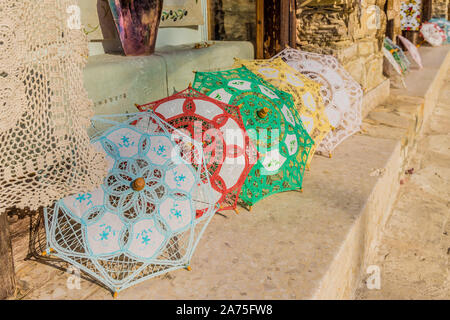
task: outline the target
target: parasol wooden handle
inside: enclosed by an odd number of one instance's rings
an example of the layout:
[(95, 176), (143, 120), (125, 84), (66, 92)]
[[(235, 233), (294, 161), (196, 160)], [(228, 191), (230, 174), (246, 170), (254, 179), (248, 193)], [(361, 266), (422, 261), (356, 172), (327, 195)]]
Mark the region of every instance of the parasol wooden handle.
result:
[(257, 113), (258, 117), (262, 118), (262, 119), (267, 117), (268, 113), (269, 113), (269, 109), (266, 107), (264, 107), (264, 108), (257, 111)]
[(141, 177), (142, 178), (137, 178), (137, 179), (133, 181), (132, 185), (132, 189), (135, 191), (141, 191), (145, 188), (146, 184), (145, 179)]

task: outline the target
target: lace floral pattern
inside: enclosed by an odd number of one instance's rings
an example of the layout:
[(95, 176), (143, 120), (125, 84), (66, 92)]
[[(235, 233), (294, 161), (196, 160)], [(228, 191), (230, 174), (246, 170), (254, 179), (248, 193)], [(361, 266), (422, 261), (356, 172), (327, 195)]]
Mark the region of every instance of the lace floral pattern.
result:
[(23, 49), (26, 45), (25, 40), (25, 32), (19, 10), (23, 9), (23, 3), (12, 1), (0, 1), (0, 60), (1, 61), (0, 70), (0, 133), (8, 130), (15, 126), (23, 112), (26, 102), (26, 90), (24, 82), (23, 69)]
[(423, 23), (420, 29), (420, 32), (424, 39), (433, 46), (439, 46), (446, 42), (446, 36), (444, 31), (435, 23), (434, 23), (426, 22), (428, 23)]
[(332, 56), (302, 51), (290, 48), (286, 48), (272, 59), (281, 58), (289, 65), (312, 80), (321, 84), (321, 92), (325, 107), (325, 112), (327, 115), (330, 123), (334, 128), (321, 142), (316, 150), (319, 153), (328, 155), (343, 141), (350, 136), (359, 131), (362, 123), (362, 101), (363, 93), (361, 87), (340, 64), (336, 58)]
[[(152, 111), (162, 119), (178, 129), (183, 130), (191, 137), (202, 143), (209, 175), (217, 207), (223, 210), (235, 209), (242, 186), (250, 170), (256, 161), (254, 155), (255, 151), (246, 132), (238, 107), (226, 104), (217, 100), (212, 99), (189, 87), (188, 89), (167, 98), (161, 100), (138, 106), (139, 111)], [(204, 213), (200, 211), (196, 216), (200, 216)]]
[(325, 108), (320, 91), (321, 87), (319, 83), (313, 81), (297, 71), (284, 62), (280, 57), (271, 61), (265, 60), (254, 60), (252, 61), (237, 59), (234, 67), (238, 67), (242, 65), (246, 66), (249, 70), (262, 77), (262, 78), (276, 87), (292, 95), (295, 106), (298, 112), (304, 127), (314, 141), (307, 163), (309, 165), (313, 157), (316, 148), (325, 136), (330, 132), (331, 128), (327, 115), (325, 113)]
[(444, 31), (445, 35), (445, 41), (446, 43), (450, 43), (450, 21), (447, 20), (443, 18), (432, 18), (434, 19), (430, 19), (429, 22), (434, 23), (435, 23)]
[(240, 106), (240, 111), (243, 118), (245, 127), (259, 154), (259, 160), (252, 169), (243, 186), (240, 197), (246, 205), (251, 206), (260, 200), (270, 195), (284, 191), (301, 189), (305, 167), (311, 147), (314, 142), (303, 127), (297, 111), (293, 104), (292, 96), (276, 88), (244, 67), (229, 70), (216, 72), (197, 72), (195, 77), (194, 88), (214, 99), (230, 104)]
[[(56, 256), (76, 266), (114, 291), (120, 291), (141, 281), (168, 271), (188, 266), (196, 246), (215, 211), (209, 180), (201, 182), (200, 174), (205, 163), (201, 154), (198, 169), (186, 162), (184, 151), (195, 145), (197, 150), (202, 149), (193, 140), (179, 132), (153, 115), (148, 113), (132, 116), (127, 122), (114, 124), (110, 117), (94, 117), (95, 126), (113, 124), (92, 141), (93, 146), (105, 153), (108, 162), (109, 172), (101, 186), (92, 192), (76, 194), (63, 199), (44, 211), (48, 245)], [(203, 216), (197, 220), (195, 212), (198, 206), (207, 207)], [(145, 121), (149, 126), (135, 125), (137, 121)]]
[(421, 21), (421, 0), (403, 0), (401, 3), (400, 13), (401, 21), (401, 29), (409, 31), (415, 31), (419, 30)]
[(80, 28), (69, 28), (68, 21), (71, 17), (68, 8), (78, 4), (77, 0), (0, 0), (0, 186), (0, 213), (12, 206), (34, 209), (50, 205), (55, 201), (76, 192), (92, 190), (100, 185), (106, 173), (104, 157), (92, 147), (86, 130), (93, 112), (83, 84), (83, 71), (88, 55), (87, 40)]
[(409, 69), (411, 63), (409, 61), (401, 48), (392, 42), (392, 40), (387, 37), (384, 40), (384, 46), (393, 56), (397, 63), (400, 67), (402, 72), (402, 74), (406, 73)]

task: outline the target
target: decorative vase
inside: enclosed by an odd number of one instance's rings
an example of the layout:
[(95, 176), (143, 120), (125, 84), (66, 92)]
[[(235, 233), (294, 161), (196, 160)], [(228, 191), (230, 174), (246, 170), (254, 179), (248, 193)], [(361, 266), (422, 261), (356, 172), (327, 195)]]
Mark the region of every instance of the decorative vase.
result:
[(130, 56), (150, 55), (154, 53), (157, 36), (163, 5), (163, 0), (109, 0), (112, 13), (119, 35), (125, 55)]

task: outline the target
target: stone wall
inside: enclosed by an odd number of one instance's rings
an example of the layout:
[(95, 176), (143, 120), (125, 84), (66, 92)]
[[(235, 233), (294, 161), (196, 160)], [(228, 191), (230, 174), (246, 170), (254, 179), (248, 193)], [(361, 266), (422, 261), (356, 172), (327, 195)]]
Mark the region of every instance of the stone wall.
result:
[[(400, 34), (400, 0), (311, 0), (305, 7), (300, 6), (306, 0), (297, 0), (297, 46), (303, 50), (333, 55), (337, 57), (345, 67), (366, 91), (373, 89), (385, 80), (382, 73), (383, 58), (381, 48), (387, 25), (390, 36), (395, 41), (396, 35)], [(215, 20), (215, 39), (220, 40), (255, 40), (256, 24), (255, 0), (214, 0), (210, 2), (214, 5)]]
[[(297, 46), (303, 50), (333, 55), (337, 57), (347, 70), (362, 86), (365, 91), (371, 90), (380, 84), (385, 79), (382, 74), (383, 57), (381, 51), (381, 47), (386, 28), (385, 0), (363, 0), (359, 6), (357, 2), (324, 0), (320, 1), (314, 0), (303, 7), (299, 6), (303, 1), (297, 1), (297, 24), (298, 28), (297, 37)], [(391, 5), (393, 11), (396, 7), (395, 6)], [(394, 11), (391, 15), (395, 16)], [(397, 26), (399, 30), (399, 21)]]
[(218, 40), (243, 41), (254, 41), (256, 34), (256, 0), (212, 0), (211, 4), (215, 10), (211, 10), (215, 13), (214, 21), (215, 29), (215, 39)]
[(401, 28), (401, 19), (400, 14), (401, 4), (401, 0), (387, 0), (385, 4), (385, 9), (387, 24), (387, 28), (386, 33), (393, 41), (397, 41), (396, 37), (402, 33)]
[(435, 18), (443, 18), (448, 19), (449, 4), (450, 4), (449, 0), (433, 0), (432, 3), (432, 17)]

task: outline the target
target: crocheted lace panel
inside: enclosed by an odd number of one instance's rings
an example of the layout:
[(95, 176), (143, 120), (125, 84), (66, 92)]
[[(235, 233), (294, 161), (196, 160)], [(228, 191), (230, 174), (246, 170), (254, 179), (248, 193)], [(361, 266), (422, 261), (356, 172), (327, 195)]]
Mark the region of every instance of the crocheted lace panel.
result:
[(86, 128), (92, 115), (91, 103), (83, 86), (82, 70), (88, 57), (87, 41), (82, 31), (78, 27), (77, 0), (0, 0), (0, 201), (0, 214), (7, 208), (12, 207), (36, 209), (41, 206), (48, 206), (53, 202), (75, 192), (91, 190), (101, 183), (106, 172), (106, 164), (103, 156), (90, 145)]
[(234, 67), (245, 66), (251, 71), (258, 75), (276, 87), (292, 95), (295, 106), (298, 112), (304, 127), (315, 143), (312, 147), (307, 163), (311, 162), (316, 148), (322, 140), (331, 130), (331, 126), (325, 111), (325, 106), (322, 99), (321, 92), (321, 84), (310, 79), (291, 67), (280, 58), (272, 60), (258, 60), (250, 61), (236, 58)]

